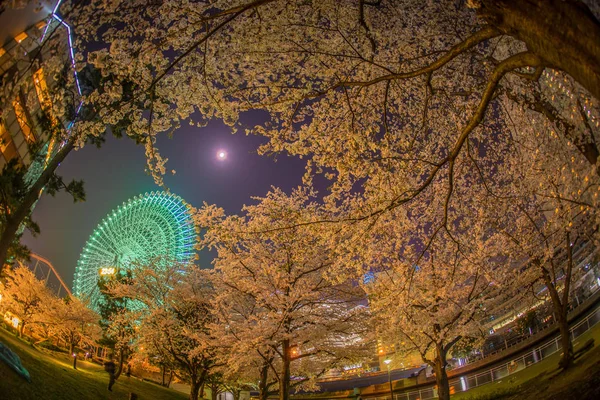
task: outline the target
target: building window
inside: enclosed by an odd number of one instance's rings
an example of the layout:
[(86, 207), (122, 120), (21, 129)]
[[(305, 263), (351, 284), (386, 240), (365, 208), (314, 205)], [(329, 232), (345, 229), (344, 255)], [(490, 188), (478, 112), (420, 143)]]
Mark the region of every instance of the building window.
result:
[(35, 142), (35, 138), (28, 123), (25, 111), (19, 100), (18, 99), (13, 102), (13, 105), (18, 122), (25, 137), (27, 141), (31, 143)]
[(24, 32), (23, 32), (21, 33), (15, 37), (15, 42), (16, 40), (19, 44), (29, 36)]
[(7, 162), (9, 161), (17, 155), (17, 151), (10, 134), (3, 124), (0, 123), (0, 149), (3, 155)]
[(45, 20), (43, 20), (35, 24), (35, 27), (39, 30), (41, 31), (47, 24)]
[(38, 99), (42, 109), (46, 110), (50, 108), (51, 104), (50, 97), (49, 97), (47, 85), (44, 77), (43, 70), (41, 68), (33, 74), (34, 83)]
[(6, 50), (4, 48), (0, 47), (0, 57), (2, 57), (6, 52)]

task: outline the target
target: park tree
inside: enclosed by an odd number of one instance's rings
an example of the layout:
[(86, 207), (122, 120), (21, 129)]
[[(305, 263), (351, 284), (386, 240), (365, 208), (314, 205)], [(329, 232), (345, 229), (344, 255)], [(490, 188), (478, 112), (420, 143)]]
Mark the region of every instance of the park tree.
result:
[(210, 280), (217, 294), (211, 301), (215, 317), (215, 321), (209, 325), (213, 336), (218, 339), (215, 344), (217, 361), (225, 381), (230, 382), (246, 382), (254, 387), (259, 393), (259, 400), (267, 400), (269, 393), (276, 393), (273, 389), (277, 384), (277, 380), (271, 378), (269, 373), (276, 356), (275, 351), (260, 339), (252, 337), (252, 331), (248, 328), (255, 324), (265, 310), (258, 305), (252, 295), (239, 291), (232, 291), (222, 279), (223, 275), (219, 272), (213, 270), (210, 274)]
[(207, 327), (213, 318), (209, 303), (211, 291), (203, 272), (195, 266), (160, 259), (152, 261), (149, 265), (133, 265), (131, 269), (131, 279), (127, 282), (115, 282), (109, 286), (109, 292), (114, 297), (126, 299), (128, 303), (121, 317), (135, 328), (134, 340), (138, 348), (143, 347), (146, 353), (159, 355), (160, 361), (176, 368), (176, 374), (191, 385), (190, 400), (196, 400), (201, 387), (209, 375), (214, 365), (213, 340)]
[[(531, 203), (520, 210), (524, 215), (515, 222), (520, 225), (518, 235), (514, 235), (516, 230), (510, 230), (511, 243), (506, 244), (512, 248), (515, 261), (521, 264), (520, 268), (526, 268), (528, 277), (523, 283), (523, 288), (528, 290), (533, 300), (545, 300), (550, 303), (554, 318), (558, 325), (561, 337), (562, 356), (559, 365), (562, 369), (568, 369), (574, 361), (574, 357), (568, 318), (573, 284), (582, 273), (576, 265), (586, 257), (593, 253), (598, 231), (597, 224), (590, 221), (589, 216), (580, 210), (581, 206), (559, 200), (552, 202), (544, 200), (543, 205)], [(575, 250), (580, 251), (576, 259)]]
[(223, 374), (218, 372), (214, 372), (209, 374), (204, 384), (203, 389), (206, 390), (206, 389), (210, 390), (210, 396), (211, 400), (217, 400), (219, 394), (224, 392), (226, 390), (224, 380)]
[(131, 283), (131, 272), (120, 268), (114, 275), (101, 276), (97, 283), (101, 295), (101, 299), (98, 303), (98, 310), (101, 317), (99, 323), (102, 330), (102, 337), (98, 342), (102, 345), (111, 349), (111, 352), (116, 353), (117, 367), (115, 374), (117, 380), (123, 371), (123, 367), (131, 352), (131, 347), (135, 334), (135, 326), (129, 316), (127, 311), (128, 299), (121, 296), (114, 295), (110, 290), (111, 285), (121, 284), (126, 285)]
[(507, 257), (497, 250), (505, 243), (503, 236), (465, 225), (463, 229), (474, 230), (469, 234), (470, 242), (468, 247), (463, 243), (457, 242), (448, 231), (437, 235), (433, 241), (424, 243), (413, 237), (412, 243), (403, 242), (403, 248), (398, 252), (392, 228), (387, 234), (379, 231), (378, 242), (393, 242), (388, 246), (376, 245), (379, 269), (375, 274), (373, 280), (365, 285), (379, 335), (387, 342), (395, 345), (396, 351), (407, 354), (417, 352), (425, 363), (431, 366), (435, 374), (439, 399), (449, 400), (450, 394), (447, 373), (447, 359), (457, 345), (477, 346), (487, 335), (490, 305), (497, 304), (508, 289), (507, 278), (515, 276), (505, 264)]
[[(13, 159), (4, 165), (0, 174), (0, 226), (4, 226), (7, 222), (13, 212), (28, 191), (26, 176), (27, 171), (23, 166), (18, 164), (17, 159)], [(7, 250), (7, 258), (13, 260), (25, 260), (29, 258), (29, 251), (20, 241), (23, 231), (15, 235)], [(39, 226), (32, 220), (30, 214), (23, 219), (22, 224), (23, 228), (28, 230), (34, 236), (39, 233)]]
[[(288, 196), (279, 189), (274, 189), (264, 197), (255, 199), (257, 204), (243, 207), (243, 216), (226, 216), (221, 208), (205, 205), (196, 215), (197, 222), (205, 231), (203, 245), (217, 250), (214, 262), (213, 284), (215, 288), (214, 306), (217, 315), (221, 314), (223, 340), (231, 344), (229, 363), (235, 370), (238, 361), (247, 362), (249, 353), (252, 358), (258, 352), (269, 365), (270, 369), (278, 383), (280, 400), (289, 398), (292, 375), (305, 377), (294, 382), (293, 386), (313, 387), (315, 379), (330, 369), (360, 359), (368, 347), (366, 332), (368, 326), (367, 309), (359, 304), (364, 295), (356, 283), (349, 281), (340, 282), (329, 276), (333, 262), (327, 249), (327, 238), (320, 236), (320, 224), (313, 224), (321, 215), (320, 205), (313, 201), (310, 190), (298, 189)], [(267, 354), (275, 354), (275, 359), (271, 361)], [(287, 230), (288, 224), (296, 227)]]
[[(108, 47), (90, 54), (88, 59), (105, 75), (114, 74), (124, 81), (135, 82), (136, 98), (147, 99), (146, 105), (163, 101), (157, 114), (140, 113), (136, 127), (172, 128), (163, 114), (184, 90), (189, 106), (178, 109), (182, 118), (192, 117), (198, 124), (219, 117), (237, 129), (240, 112), (257, 109), (267, 111), (267, 121), (247, 131), (266, 136), (270, 141), (259, 149), (264, 154), (283, 152), (307, 158), (307, 182), (320, 173), (332, 180), (330, 206), (344, 202), (347, 207), (335, 220), (349, 223), (348, 230), (360, 231), (359, 222), (402, 208), (399, 214), (415, 214), (419, 206), (438, 207), (443, 215), (431, 216), (430, 241), (439, 233), (461, 235), (452, 225), (462, 217), (448, 218), (448, 209), (465, 199), (459, 196), (470, 185), (499, 188), (519, 177), (517, 160), (510, 159), (511, 145), (538, 137), (558, 137), (573, 150), (569, 165), (579, 170), (586, 167), (597, 179), (598, 89), (598, 7), (594, 2), (534, 1), (525, 3), (511, 0), (445, 1), (433, 4), (416, 1), (355, 1), (308, 2), (252, 1), (210, 3), (210, 11), (196, 4), (156, 4), (137, 13), (120, 13), (131, 8), (128, 2), (114, 2), (104, 19), (115, 26), (148, 27), (135, 36), (132, 31), (113, 29), (101, 34)], [(521, 163), (530, 164), (535, 157), (536, 147), (521, 147)], [(549, 158), (535, 164), (542, 171), (556, 171), (557, 164)], [(414, 233), (407, 229), (404, 236), (408, 239)], [(94, 11), (102, 15), (102, 5)], [(468, 174), (476, 170), (480, 178)]]
[(101, 329), (99, 325), (100, 316), (88, 307), (85, 302), (75, 297), (59, 298), (55, 297), (44, 308), (43, 322), (47, 328), (48, 336), (63, 341), (69, 348), (69, 354), (73, 354), (77, 347), (84, 349), (94, 346), (96, 342), (101, 336)]
[(0, 305), (4, 311), (8, 311), (17, 317), (19, 320), (18, 328), (19, 336), (23, 336), (25, 327), (31, 325), (33, 326), (42, 321), (46, 306), (54, 297), (46, 286), (44, 281), (37, 279), (33, 272), (28, 268), (24, 266), (9, 269), (2, 293), (2, 300)]
[[(508, 244), (512, 249), (512, 256), (515, 262), (520, 262), (522, 268), (528, 268), (528, 282), (524, 282), (525, 287), (530, 288), (533, 299), (549, 301), (561, 335), (562, 356), (559, 365), (562, 369), (568, 369), (574, 361), (574, 357), (568, 318), (572, 292), (572, 285), (583, 272), (577, 266), (584, 259), (594, 253), (597, 240), (598, 228), (594, 213), (585, 212), (596, 209), (579, 199), (555, 197), (551, 199), (545, 198), (538, 202), (533, 199), (526, 204), (521, 204), (518, 211), (521, 217), (516, 220), (515, 228), (506, 231), (512, 241)], [(598, 192), (597, 183), (593, 191)], [(537, 294), (544, 291), (543, 295)], [(546, 291), (541, 290), (545, 287)]]
[[(327, 1), (316, 3), (300, 1), (217, 1), (209, 4), (157, 2), (137, 8), (129, 2), (94, 3), (82, 10), (81, 37), (101, 39), (107, 47), (90, 53), (88, 59), (106, 76), (112, 74), (133, 87), (134, 98), (152, 111), (143, 114), (131, 103), (120, 110), (122, 116), (133, 121), (128, 128), (131, 135), (141, 128), (148, 137), (175, 126), (170, 116), (175, 106), (179, 117), (201, 123), (219, 117), (237, 129), (240, 112), (257, 109), (268, 111), (268, 121), (252, 130), (271, 139), (260, 151), (266, 153), (283, 151), (308, 158), (309, 170), (333, 174), (336, 182), (333, 192), (350, 190), (355, 182), (367, 187), (379, 181), (378, 176), (397, 175), (411, 184), (411, 191), (387, 195), (386, 204), (371, 212), (399, 206), (414, 199), (435, 180), (452, 181), (456, 158), (464, 154), (469, 144), (494, 141), (496, 132), (509, 130), (513, 121), (537, 121), (575, 143), (582, 159), (595, 166), (598, 150), (593, 139), (597, 131), (598, 63), (600, 26), (592, 8), (581, 1), (535, 1), (524, 3), (512, 0), (444, 1), (433, 4), (416, 1)], [(164, 170), (164, 160), (156, 160), (151, 170)], [(111, 29), (98, 31), (97, 26), (112, 25)], [(96, 14), (101, 23), (89, 24)], [(187, 102), (180, 102), (182, 92)]]
[[(448, 0), (433, 4), (416, 1), (325, 1), (319, 2), (263, 0), (225, 0), (208, 3), (123, 1), (64, 2), (60, 10), (74, 28), (80, 49), (78, 63), (92, 65), (103, 83), (93, 87), (85, 99), (91, 118), (74, 125), (77, 148), (88, 140), (100, 140), (108, 124), (113, 131), (129, 136), (146, 147), (149, 170), (160, 184), (167, 167), (155, 146), (157, 134), (174, 131), (183, 121), (201, 124), (218, 117), (236, 129), (242, 112), (256, 109), (267, 110), (267, 121), (248, 131), (270, 138), (260, 151), (266, 153), (284, 151), (307, 158), (308, 174), (323, 172), (334, 181), (331, 191), (335, 198), (348, 193), (358, 184), (373, 201), (360, 213), (363, 219), (415, 201), (423, 201), (423, 193), (436, 181), (447, 182), (446, 195), (455, 196), (456, 159), (467, 156), (468, 148), (505, 138), (513, 123), (531, 122), (530, 133), (553, 131), (574, 143), (579, 153), (576, 158), (594, 166), (597, 159), (598, 38), (600, 30), (593, 1), (590, 9), (583, 1)], [(377, 190), (377, 184), (390, 178), (398, 183), (392, 191)]]
[(510, 250), (510, 259), (507, 264), (523, 270), (521, 288), (530, 293), (532, 302), (540, 302), (537, 293), (545, 287), (546, 297), (553, 309), (553, 313), (560, 328), (563, 354), (560, 364), (565, 370), (572, 364), (573, 354), (567, 315), (569, 307), (572, 283), (576, 281), (581, 272), (576, 265), (586, 257), (593, 253), (598, 233), (598, 191), (600, 180), (594, 167), (583, 158), (578, 158), (578, 144), (547, 127), (547, 134), (542, 130), (534, 131), (540, 127), (535, 124), (515, 124), (513, 133), (503, 153), (502, 164), (498, 161), (494, 179), (484, 181), (494, 196), (494, 207), (502, 210), (502, 217), (489, 226), (506, 237), (505, 247)]
[[(173, 20), (190, 17), (190, 4), (177, 3), (165, 4), (166, 10), (158, 3), (122, 3), (63, 1), (57, 11), (63, 21), (70, 24), (75, 38), (76, 67), (79, 79), (76, 83), (71, 61), (67, 57), (71, 40), (66, 37), (67, 32), (57, 20), (49, 19), (49, 28), (40, 47), (49, 56), (42, 58), (18, 53), (12, 54), (16, 64), (27, 66), (2, 75), (2, 86), (0, 90), (0, 107), (8, 107), (17, 94), (32, 88), (30, 72), (43, 68), (45, 74), (56, 81), (41, 103), (42, 112), (37, 121), (49, 143), (54, 145), (54, 151), (49, 151), (48, 159), (34, 145), (30, 150), (34, 162), (38, 159), (37, 171), (17, 196), (0, 198), (4, 209), (10, 205), (10, 213), (0, 209), (0, 264), (4, 265), (13, 256), (27, 256), (27, 249), (18, 243), (20, 229), (23, 224), (35, 232), (37, 227), (30, 220), (31, 211), (43, 190), (51, 194), (64, 190), (70, 193), (76, 202), (86, 199), (82, 181), (74, 180), (67, 183), (57, 173), (57, 168), (73, 150), (78, 150), (88, 143), (100, 147), (107, 132), (119, 137), (126, 136), (145, 147), (149, 171), (162, 186), (166, 160), (161, 157), (155, 146), (156, 136), (160, 133), (173, 130), (188, 118), (195, 105), (188, 95), (194, 91), (181, 92), (174, 89), (180, 85), (177, 79), (173, 80), (171, 74), (178, 63), (177, 59), (166, 62), (165, 53), (158, 57), (161, 51), (168, 52), (170, 47), (179, 50), (189, 43), (176, 44), (160, 33), (151, 40), (164, 43), (143, 56), (148, 70), (133, 72), (139, 65), (131, 65), (131, 71), (108, 70), (107, 61), (114, 66), (116, 60), (108, 60), (106, 50), (94, 51), (89, 49), (100, 47), (99, 37), (112, 48), (111, 53), (117, 55), (119, 44), (113, 45), (115, 23), (119, 24), (119, 14), (123, 11), (135, 18), (120, 26), (126, 27), (131, 22), (142, 31), (158, 23), (164, 10)], [(192, 47), (198, 47), (240, 15), (268, 1), (260, 0), (242, 6), (224, 4), (222, 11), (206, 3), (200, 22), (216, 21), (214, 26), (205, 25), (201, 29), (199, 42)], [(9, 8), (21, 9), (34, 2), (18, 1), (1, 5), (0, 13)], [(10, 175), (22, 172), (17, 164), (12, 164)], [(136, 32), (126, 29), (121, 33), (127, 33), (137, 36)], [(206, 114), (206, 121), (214, 116), (214, 112)], [(37, 100), (30, 97), (28, 104)], [(140, 44), (145, 43), (140, 35)], [(141, 15), (131, 11), (142, 11)]]
[[(68, 126), (69, 122), (88, 117), (86, 112), (77, 112), (79, 97), (74, 80), (74, 72), (68, 57), (69, 51), (66, 31), (60, 23), (49, 21), (49, 27), (45, 40), (34, 50), (23, 53), (16, 49), (10, 52), (12, 67), (3, 73), (0, 77), (2, 84), (0, 88), (0, 108), (6, 112), (0, 114), (3, 125), (16, 97), (24, 101), (27, 111), (39, 108), (39, 112), (28, 114), (26, 123), (30, 126), (32, 136), (27, 138), (28, 155), (26, 167), (16, 157), (3, 166), (0, 178), (1, 193), (0, 200), (0, 266), (16, 259), (28, 258), (28, 250), (18, 242), (24, 227), (34, 234), (39, 233), (39, 228), (31, 219), (31, 211), (42, 192), (53, 195), (60, 191), (64, 191), (70, 194), (75, 202), (86, 199), (82, 181), (74, 180), (66, 183), (56, 170), (60, 164), (73, 149), (82, 135)], [(35, 84), (33, 75), (38, 72), (43, 74), (49, 86)]]

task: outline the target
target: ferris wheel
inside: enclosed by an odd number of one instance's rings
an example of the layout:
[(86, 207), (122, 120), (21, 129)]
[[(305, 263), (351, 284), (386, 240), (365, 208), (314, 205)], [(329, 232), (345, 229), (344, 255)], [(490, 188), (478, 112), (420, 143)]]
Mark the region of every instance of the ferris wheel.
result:
[(100, 276), (110, 276), (128, 269), (133, 261), (143, 263), (160, 257), (179, 263), (186, 263), (194, 260), (197, 235), (191, 212), (191, 206), (178, 196), (167, 192), (151, 192), (130, 199), (107, 215), (96, 228), (86, 243), (78, 261), (74, 278), (73, 292), (76, 296), (88, 299), (92, 308), (97, 310), (101, 295), (98, 286)]

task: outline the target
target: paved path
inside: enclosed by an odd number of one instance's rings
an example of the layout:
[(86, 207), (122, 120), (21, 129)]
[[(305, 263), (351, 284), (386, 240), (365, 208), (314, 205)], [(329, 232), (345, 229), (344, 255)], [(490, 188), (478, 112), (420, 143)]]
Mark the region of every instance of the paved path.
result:
[[(355, 377), (344, 380), (339, 380), (324, 382), (318, 382), (321, 389), (317, 392), (329, 392), (336, 391), (351, 390), (357, 387), (363, 387), (372, 385), (388, 383), (388, 373), (369, 376)], [(390, 373), (392, 381), (407, 378), (422, 369), (422, 367), (404, 370), (394, 370)]]

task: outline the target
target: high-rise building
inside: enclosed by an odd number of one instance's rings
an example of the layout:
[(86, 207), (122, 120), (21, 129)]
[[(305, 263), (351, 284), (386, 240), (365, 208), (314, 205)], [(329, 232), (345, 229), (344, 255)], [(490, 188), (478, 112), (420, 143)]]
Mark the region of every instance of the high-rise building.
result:
[[(80, 93), (74, 63), (70, 27), (55, 14), (57, 4), (48, 5), (40, 10), (35, 9), (37, 2), (31, 2), (26, 8), (0, 10), (0, 170), (9, 161), (16, 158), (23, 165), (29, 167), (28, 178), (31, 182), (43, 168), (43, 165), (60, 146), (55, 135), (51, 134), (49, 126), (57, 126), (64, 131), (68, 129), (80, 102)], [(30, 151), (34, 151), (41, 157), (35, 157)], [(64, 96), (57, 97), (58, 91)], [(70, 94), (64, 97), (65, 91)]]

